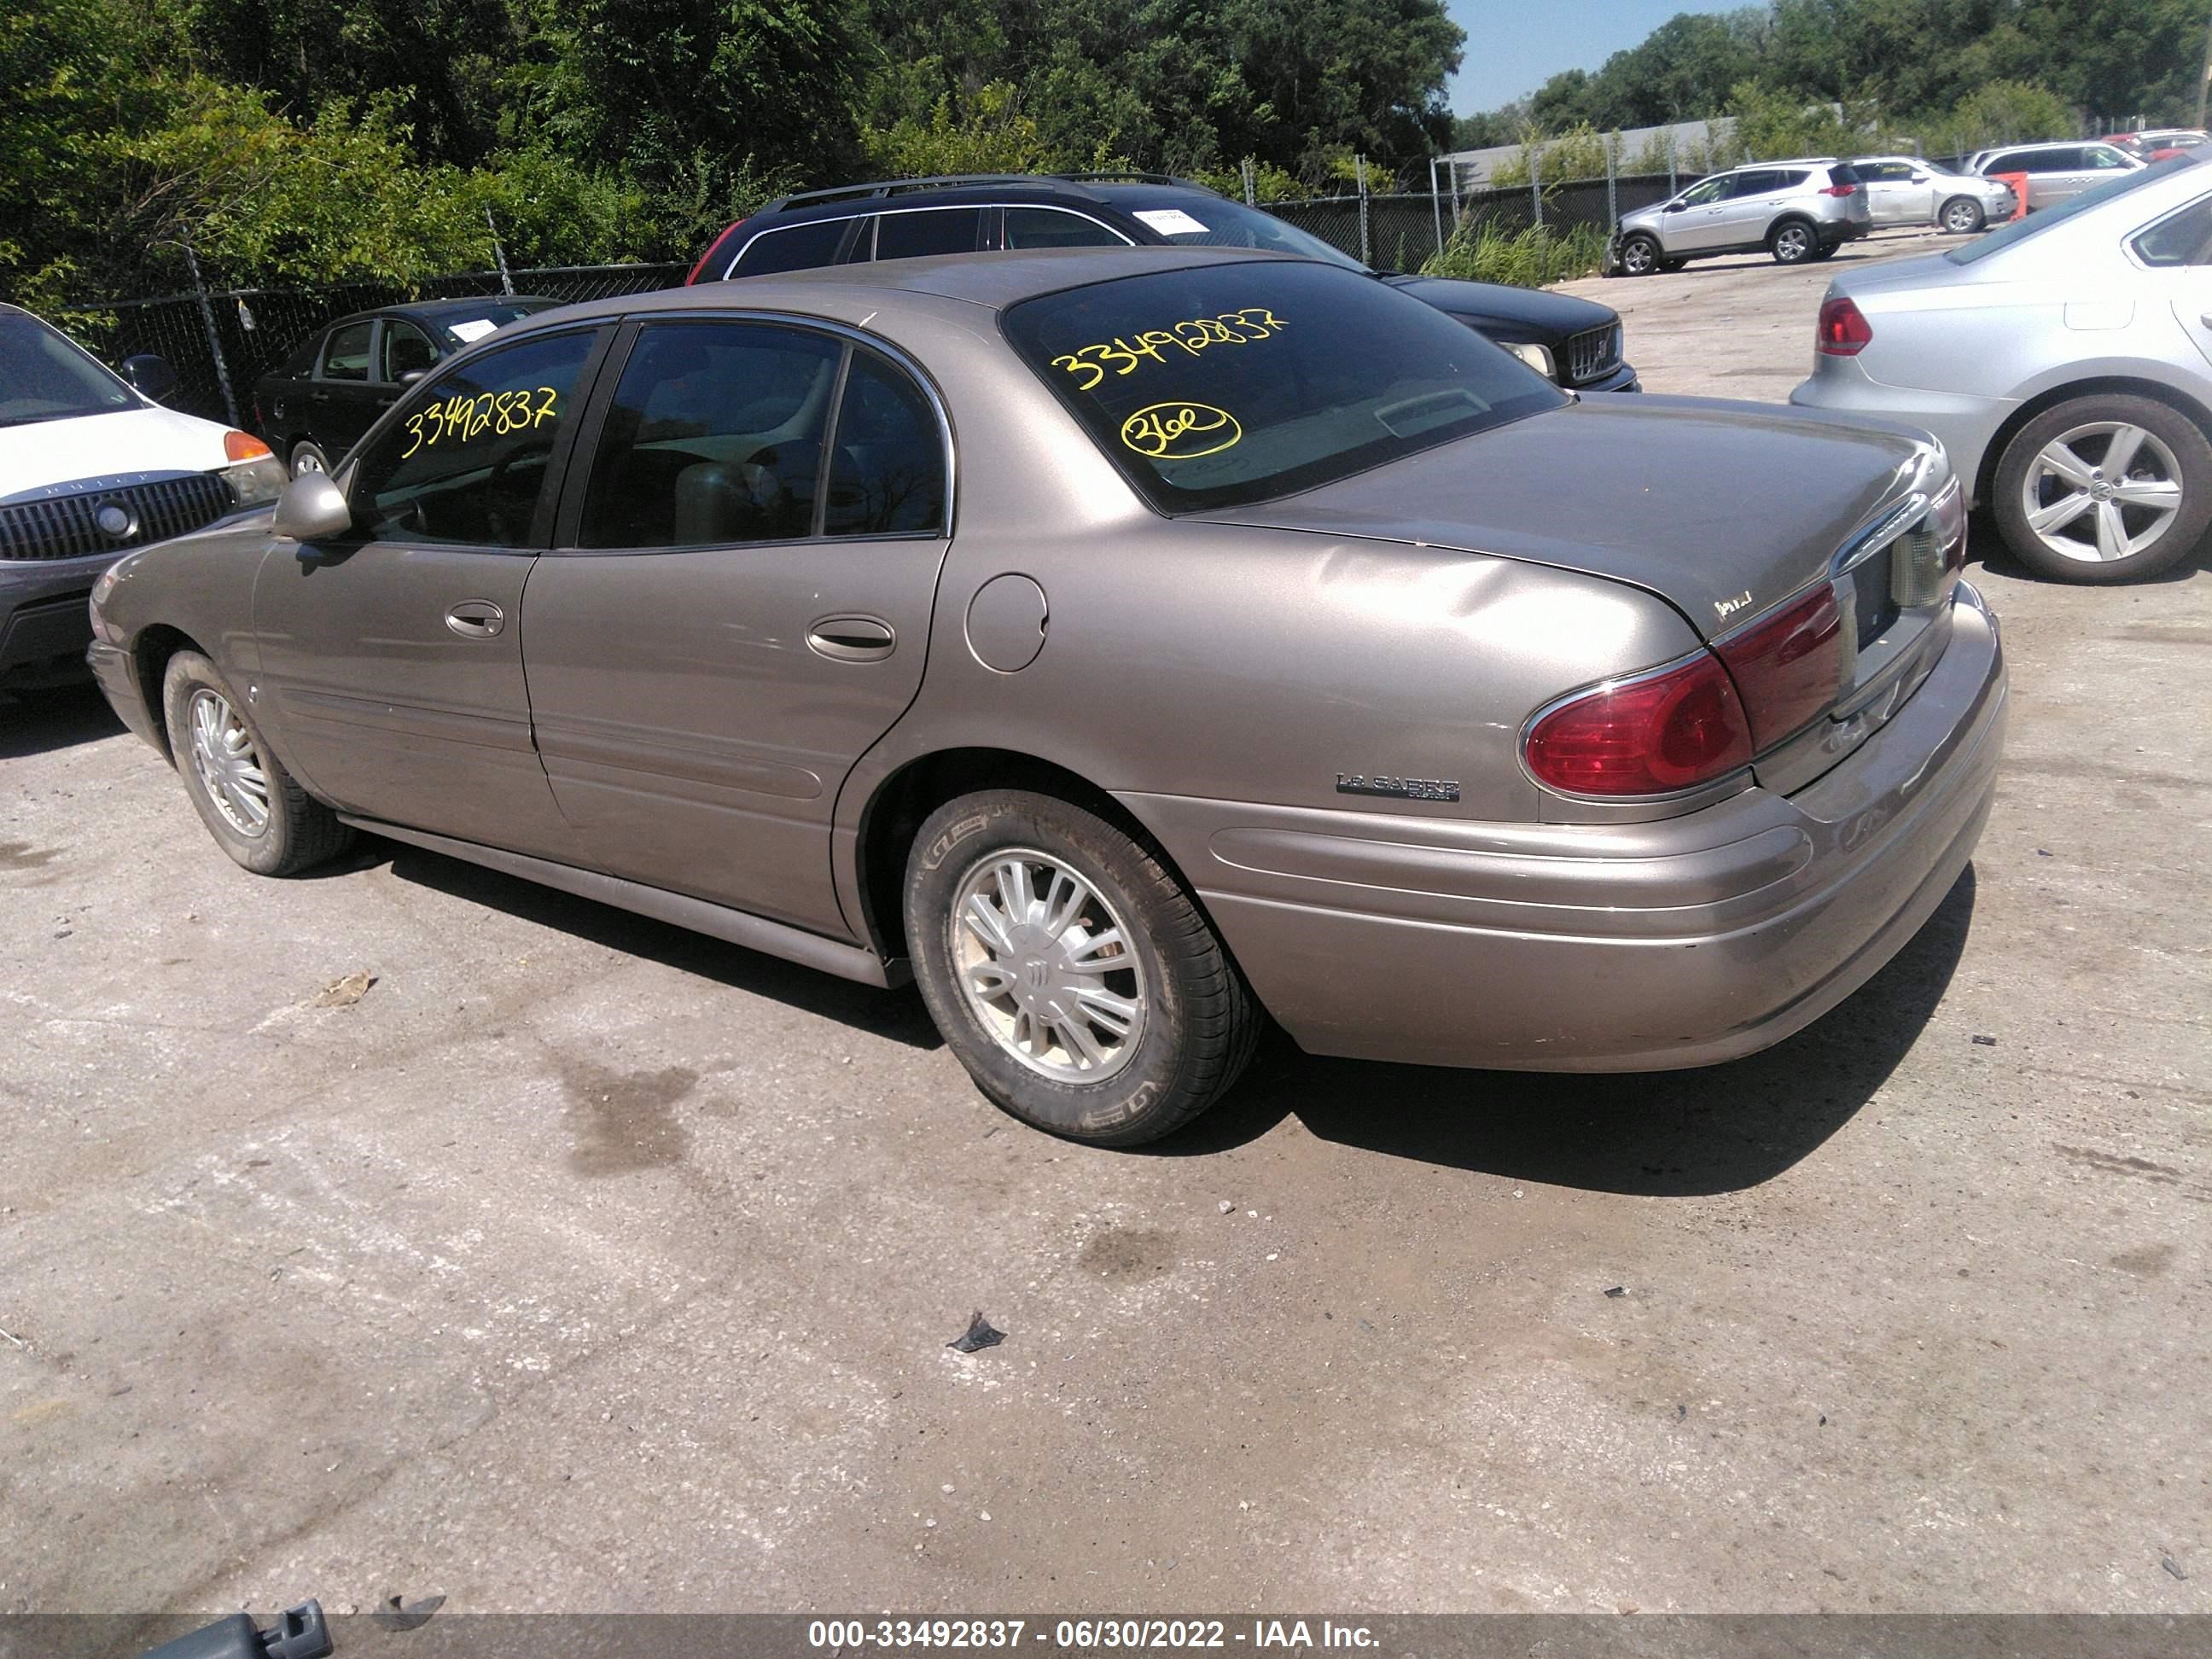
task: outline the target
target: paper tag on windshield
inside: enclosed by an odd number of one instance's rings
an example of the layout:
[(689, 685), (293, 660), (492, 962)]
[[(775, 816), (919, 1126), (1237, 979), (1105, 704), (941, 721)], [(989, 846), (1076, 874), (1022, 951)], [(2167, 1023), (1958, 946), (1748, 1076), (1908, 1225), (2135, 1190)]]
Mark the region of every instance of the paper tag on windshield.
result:
[(1177, 209), (1136, 210), (1133, 216), (1152, 228), (1170, 237), (1182, 235), (1207, 234), (1208, 228), (1188, 213)]
[(472, 343), (495, 331), (499, 324), (487, 319), (471, 319), (447, 325), (449, 332), (465, 343)]

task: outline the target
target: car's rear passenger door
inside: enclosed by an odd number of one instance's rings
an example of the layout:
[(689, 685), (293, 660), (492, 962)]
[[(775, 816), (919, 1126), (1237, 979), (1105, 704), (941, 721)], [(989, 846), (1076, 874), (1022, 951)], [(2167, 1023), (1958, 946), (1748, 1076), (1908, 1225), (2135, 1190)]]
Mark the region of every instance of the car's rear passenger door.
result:
[(614, 386), (586, 432), (563, 497), (558, 547), (533, 571), (525, 603), (524, 651), (538, 748), (585, 862), (612, 873), (836, 936), (858, 933), (833, 892), (830, 830), (838, 789), (856, 760), (901, 716), (918, 691), (927, 650), (931, 609), (951, 525), (949, 433), (934, 396), (911, 367), (848, 331), (729, 316), (633, 324), (605, 379)]

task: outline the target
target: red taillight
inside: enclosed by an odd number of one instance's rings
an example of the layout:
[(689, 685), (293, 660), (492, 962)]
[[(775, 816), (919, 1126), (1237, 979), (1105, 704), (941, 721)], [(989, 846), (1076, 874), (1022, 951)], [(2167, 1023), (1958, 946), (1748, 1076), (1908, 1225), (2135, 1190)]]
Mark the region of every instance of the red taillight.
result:
[(1730, 673), (1744, 708), (1754, 747), (1761, 751), (1805, 726), (1836, 702), (1843, 679), (1842, 616), (1832, 584), (1826, 583), (1778, 612), (1729, 636), (1713, 647)]
[(1870, 325), (1852, 300), (1846, 296), (1833, 296), (1823, 301), (1816, 327), (1816, 349), (1820, 355), (1854, 356), (1873, 338)]
[(1647, 678), (1600, 687), (1550, 711), (1534, 724), (1523, 744), (1526, 763), (1537, 781), (1565, 792), (1585, 795), (1631, 796), (1662, 794), (1693, 787), (1748, 764), (1753, 753), (1750, 732), (1735, 685), (1717, 657), (1704, 653), (1680, 667)]
[(702, 271), (727, 242), (732, 234), (738, 230), (745, 221), (740, 220), (732, 223), (711, 242), (708, 248), (694, 265), (685, 280), (685, 286), (695, 285), (699, 282)]
[(1854, 194), (1859, 187), (1856, 184), (1845, 185), (1838, 184), (1822, 188), (1820, 193), (1832, 198), (1847, 198)]

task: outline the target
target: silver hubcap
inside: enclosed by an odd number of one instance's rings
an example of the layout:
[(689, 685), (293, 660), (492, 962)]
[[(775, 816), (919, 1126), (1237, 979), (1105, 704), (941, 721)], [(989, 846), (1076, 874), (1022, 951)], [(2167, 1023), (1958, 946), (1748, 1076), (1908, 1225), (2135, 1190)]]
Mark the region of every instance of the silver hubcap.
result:
[(267, 778), (251, 737), (224, 696), (202, 687), (193, 692), (188, 708), (191, 755), (195, 771), (208, 798), (234, 830), (246, 837), (258, 837), (264, 832), (270, 817)]
[(1808, 233), (1799, 227), (1791, 227), (1782, 231), (1777, 238), (1777, 251), (1788, 259), (1802, 258), (1809, 249), (1810, 240)]
[(2065, 558), (2087, 562), (2111, 562), (2142, 553), (2158, 542), (2172, 525), (2184, 501), (2180, 471), (2173, 453), (2154, 434), (2130, 423), (2104, 421), (2074, 428), (2051, 441), (2038, 454), (2023, 483), (2021, 505), (2030, 530), (2047, 550)]
[(1095, 1083), (1119, 1071), (1133, 1055), (1143, 1035), (1147, 1004), (1141, 969), (1121, 919), (1088, 880), (1056, 859), (1030, 848), (994, 853), (971, 870), (958, 890), (949, 924), (951, 961), (972, 1012), (1003, 1049), (1032, 1070), (1062, 1082)]
[(1629, 241), (1621, 252), (1625, 268), (1633, 274), (1642, 274), (1650, 270), (1655, 262), (1651, 248), (1648, 243), (1640, 240)]
[(1977, 211), (1972, 204), (1964, 203), (1954, 203), (1947, 209), (1944, 216), (1946, 227), (1954, 232), (1963, 232), (1974, 228), (1977, 218)]

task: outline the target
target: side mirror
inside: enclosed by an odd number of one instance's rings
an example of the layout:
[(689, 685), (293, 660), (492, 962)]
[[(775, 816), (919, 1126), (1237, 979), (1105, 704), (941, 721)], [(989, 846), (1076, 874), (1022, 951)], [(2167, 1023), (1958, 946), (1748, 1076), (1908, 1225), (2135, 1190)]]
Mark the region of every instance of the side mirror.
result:
[(316, 542), (340, 535), (350, 527), (350, 515), (345, 495), (325, 472), (306, 472), (292, 479), (279, 495), (271, 526), (275, 534), (301, 542)]
[(1909, 182), (1916, 184), (1922, 184), (1929, 181), (1929, 175), (1919, 173), (1915, 173), (1909, 175)]
[(126, 358), (120, 366), (121, 377), (142, 394), (155, 402), (164, 404), (178, 391), (180, 383), (179, 375), (168, 362), (159, 355), (138, 354)]
[(411, 386), (422, 380), (425, 376), (428, 371), (422, 368), (415, 368), (404, 371), (398, 378), (398, 384), (405, 386)]

